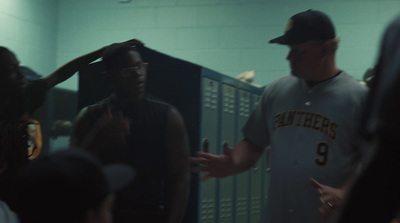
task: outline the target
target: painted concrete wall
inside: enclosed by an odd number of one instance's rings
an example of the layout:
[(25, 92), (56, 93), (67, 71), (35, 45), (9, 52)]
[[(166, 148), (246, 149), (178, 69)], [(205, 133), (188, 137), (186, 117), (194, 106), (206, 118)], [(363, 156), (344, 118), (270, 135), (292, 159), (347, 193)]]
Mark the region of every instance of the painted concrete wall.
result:
[[(6, 46), (16, 53), (22, 65), (29, 66), (40, 74), (45, 75), (73, 58), (108, 44), (133, 38), (137, 38), (145, 42), (147, 46), (159, 51), (209, 68), (233, 77), (248, 69), (256, 70), (255, 83), (263, 85), (289, 72), (288, 64), (285, 58), (288, 51), (286, 46), (267, 44), (268, 40), (282, 34), (290, 16), (298, 12), (310, 9), (322, 10), (330, 15), (336, 26), (341, 42), (337, 57), (338, 66), (360, 80), (366, 69), (374, 64), (382, 33), (387, 24), (400, 10), (400, 0), (234, 0), (132, 0), (126, 4), (116, 0), (0, 0), (0, 27), (2, 31), (0, 38), (0, 45)], [(77, 90), (77, 77), (75, 77), (57, 86)]]
[(16, 54), (21, 64), (30, 67), (37, 72), (42, 75), (48, 74), (55, 69), (56, 61), (56, 52), (57, 48), (56, 44), (57, 38), (58, 2), (53, 0), (0, 0), (0, 45), (8, 48)]
[[(121, 3), (117, 0), (59, 0), (59, 15), (57, 47), (57, 66), (74, 57), (113, 42), (123, 41), (132, 38), (137, 38), (145, 42), (147, 46), (159, 51), (212, 69), (227, 75), (235, 77), (245, 69), (256, 69), (255, 83), (264, 85), (277, 78), (289, 73), (288, 64), (285, 58), (288, 51), (287, 47), (279, 45), (268, 44), (268, 40), (282, 34), (289, 18), (295, 13), (309, 9), (321, 10), (330, 15), (336, 26), (337, 34), (341, 39), (340, 47), (337, 56), (338, 66), (356, 78), (361, 79), (366, 69), (374, 64), (382, 32), (389, 21), (400, 11), (400, 0), (301, 0), (140, 0), (132, 0), (127, 3)], [(60, 86), (75, 89), (77, 84), (76, 76)]]

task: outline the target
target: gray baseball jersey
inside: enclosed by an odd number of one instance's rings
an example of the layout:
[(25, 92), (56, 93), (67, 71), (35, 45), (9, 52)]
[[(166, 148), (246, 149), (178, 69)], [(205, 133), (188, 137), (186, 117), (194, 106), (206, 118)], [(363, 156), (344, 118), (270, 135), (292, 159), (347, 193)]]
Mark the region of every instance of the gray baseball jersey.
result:
[(356, 135), (358, 122), (366, 96), (367, 88), (342, 71), (335, 77), (312, 86), (302, 80), (291, 75), (280, 78), (266, 87), (259, 105), (255, 110), (243, 128), (243, 132), (247, 139), (260, 146), (270, 146), (270, 184), (265, 215), (262, 221), (264, 223), (291, 222), (302, 222), (313, 223), (322, 222), (318, 210), (320, 204), (318, 192), (310, 183), (310, 178), (314, 178), (319, 182), (334, 187), (340, 187), (347, 183), (356, 171), (365, 152), (354, 146), (354, 140)]

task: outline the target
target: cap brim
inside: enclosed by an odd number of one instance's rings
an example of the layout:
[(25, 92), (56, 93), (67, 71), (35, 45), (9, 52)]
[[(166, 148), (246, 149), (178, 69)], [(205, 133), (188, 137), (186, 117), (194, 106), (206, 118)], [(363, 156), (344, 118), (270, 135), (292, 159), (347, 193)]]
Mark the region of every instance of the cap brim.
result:
[(288, 44), (288, 41), (286, 36), (285, 35), (281, 35), (283, 36), (280, 36), (269, 41), (269, 43), (273, 43), (284, 44)]
[(104, 167), (103, 166), (103, 171), (109, 183), (110, 189), (113, 192), (117, 191), (121, 189), (126, 186), (134, 180), (136, 174), (134, 168), (128, 165), (124, 164), (111, 164)]

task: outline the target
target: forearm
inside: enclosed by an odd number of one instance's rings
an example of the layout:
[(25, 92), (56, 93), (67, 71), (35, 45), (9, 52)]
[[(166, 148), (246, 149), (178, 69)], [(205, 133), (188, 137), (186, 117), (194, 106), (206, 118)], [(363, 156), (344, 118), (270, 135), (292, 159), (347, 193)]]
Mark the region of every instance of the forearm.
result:
[(101, 57), (102, 53), (105, 48), (106, 47), (103, 47), (99, 49), (92, 52), (79, 57), (67, 63), (60, 67), (55, 71), (51, 74), (45, 77), (48, 81), (49, 88), (51, 88), (56, 85), (68, 79), (69, 78), (78, 71), (85, 66), (90, 63)]
[(74, 124), (74, 129), (71, 138), (71, 146), (83, 149), (92, 152), (96, 151), (100, 151), (107, 147), (111, 146), (109, 141), (106, 139), (110, 138), (105, 134), (99, 134), (107, 124), (107, 115), (100, 113), (95, 112), (89, 113), (87, 107), (84, 107), (79, 113)]
[(81, 136), (80, 140), (76, 142), (78, 147), (97, 155), (102, 153), (110, 149), (110, 148), (115, 149), (122, 146), (126, 144), (126, 138), (127, 132), (120, 132), (119, 129), (114, 129), (114, 131), (110, 131), (104, 127), (107, 124), (98, 121), (93, 127), (83, 134)]
[(244, 139), (238, 143), (234, 148), (231, 155), (232, 155), (233, 168), (232, 171), (233, 171), (232, 175), (240, 173), (246, 171), (254, 165), (262, 155), (265, 149), (264, 147), (258, 146), (251, 142), (246, 139)]
[(78, 147), (92, 153), (93, 154), (97, 155), (100, 151), (103, 151), (107, 149), (108, 148), (112, 148), (116, 146), (111, 144), (110, 144), (101, 137), (100, 137), (97, 135), (92, 135), (95, 134), (92, 130), (92, 132), (89, 132), (81, 142), (76, 146)]

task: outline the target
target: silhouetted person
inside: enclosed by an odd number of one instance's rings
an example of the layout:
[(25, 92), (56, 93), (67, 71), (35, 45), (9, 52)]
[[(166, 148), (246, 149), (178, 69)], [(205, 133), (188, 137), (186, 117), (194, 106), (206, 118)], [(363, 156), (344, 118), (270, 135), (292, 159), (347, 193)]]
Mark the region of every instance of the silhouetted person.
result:
[(127, 165), (117, 164), (102, 166), (100, 162), (91, 154), (82, 150), (73, 149), (64, 150), (44, 155), (32, 161), (22, 170), (17, 179), (16, 189), (17, 193), (15, 210), (18, 214), (22, 223), (112, 223), (112, 210), (114, 199), (114, 192), (128, 185), (133, 179), (135, 173), (133, 168)]
[(394, 218), (399, 216), (400, 200), (400, 146), (399, 141), (400, 115), (400, 105), (399, 101), (400, 95), (400, 16), (397, 16), (387, 27), (382, 39), (374, 81), (371, 86), (371, 91), (368, 97), (366, 108), (362, 117), (361, 128), (363, 142), (362, 147), (374, 148), (374, 154), (370, 162), (359, 177), (350, 191), (348, 199), (342, 211), (339, 223), (355, 222), (366, 222), (387, 223)]
[(183, 119), (177, 109), (170, 105), (145, 94), (146, 77), (148, 64), (142, 59), (138, 49), (125, 44), (113, 44), (104, 51), (102, 61), (106, 69), (106, 78), (113, 88), (114, 93), (109, 97), (95, 104), (82, 109), (76, 120), (72, 140), (72, 144), (94, 153), (105, 163), (122, 162), (132, 165), (137, 170), (137, 180), (131, 185), (117, 194), (115, 213), (116, 223), (134, 222), (139, 223), (177, 223), (181, 222), (186, 210), (189, 195), (190, 173), (188, 158), (189, 150), (188, 140)]

